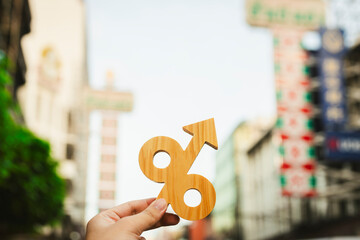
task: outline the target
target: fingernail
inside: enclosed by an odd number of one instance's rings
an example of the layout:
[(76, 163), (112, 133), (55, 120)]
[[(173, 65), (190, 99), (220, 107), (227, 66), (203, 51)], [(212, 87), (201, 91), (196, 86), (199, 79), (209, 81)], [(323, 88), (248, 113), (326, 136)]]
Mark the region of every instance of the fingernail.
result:
[(154, 203), (154, 207), (160, 211), (162, 211), (167, 207), (167, 203), (166, 200), (161, 198), (162, 199), (157, 199)]

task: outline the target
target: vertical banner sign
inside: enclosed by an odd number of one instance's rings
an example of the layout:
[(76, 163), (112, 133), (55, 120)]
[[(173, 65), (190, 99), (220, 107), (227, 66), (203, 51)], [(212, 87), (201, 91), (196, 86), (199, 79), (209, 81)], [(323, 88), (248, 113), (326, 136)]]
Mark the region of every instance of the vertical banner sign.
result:
[(322, 42), (322, 46), (319, 55), (319, 66), (320, 86), (322, 110), (322, 117), (326, 131), (334, 131), (343, 130), (347, 119), (346, 112), (343, 69), (342, 58), (345, 53), (343, 31), (338, 29), (329, 30), (329, 29), (322, 28), (320, 31)]
[[(316, 194), (315, 187), (316, 183), (315, 172), (315, 159), (314, 148), (312, 144), (313, 134), (313, 124), (311, 119), (311, 115), (313, 111), (309, 89), (310, 85), (306, 70), (307, 52), (302, 49), (300, 44), (303, 36), (303, 31), (318, 29), (325, 21), (325, 2), (322, 0), (303, 0), (299, 1), (281, 0), (246, 0), (246, 19), (249, 25), (253, 26), (270, 28), (274, 34), (274, 47), (275, 79), (276, 83), (278, 111), (278, 133), (283, 142), (279, 149), (283, 159), (283, 164), (281, 168), (281, 182), (284, 196), (289, 196), (308, 197)], [(338, 113), (330, 113), (335, 116)]]
[(301, 43), (303, 32), (294, 30), (274, 30), (274, 50), (275, 76), (277, 95), (278, 114), (277, 127), (277, 131), (282, 140), (282, 143), (279, 150), (284, 162), (281, 167), (281, 175), (282, 193), (284, 196), (305, 197), (315, 196), (316, 192), (315, 187), (316, 183), (316, 179), (314, 175), (315, 167), (315, 159), (314, 149), (312, 144), (313, 136), (313, 125), (311, 117), (313, 109), (309, 92), (309, 88), (310, 84), (306, 69), (307, 56), (307, 52), (302, 49)]

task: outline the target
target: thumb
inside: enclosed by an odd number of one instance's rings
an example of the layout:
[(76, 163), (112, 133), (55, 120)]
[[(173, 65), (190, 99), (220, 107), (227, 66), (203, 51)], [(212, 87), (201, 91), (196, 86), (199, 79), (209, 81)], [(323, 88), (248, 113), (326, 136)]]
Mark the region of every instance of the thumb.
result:
[(143, 232), (147, 230), (151, 229), (155, 227), (160, 226), (160, 220), (164, 214), (167, 208), (168, 204), (165, 199), (157, 199), (149, 206), (143, 211), (141, 213), (128, 217), (127, 218), (129, 224), (128, 226), (129, 232), (130, 231), (139, 235)]

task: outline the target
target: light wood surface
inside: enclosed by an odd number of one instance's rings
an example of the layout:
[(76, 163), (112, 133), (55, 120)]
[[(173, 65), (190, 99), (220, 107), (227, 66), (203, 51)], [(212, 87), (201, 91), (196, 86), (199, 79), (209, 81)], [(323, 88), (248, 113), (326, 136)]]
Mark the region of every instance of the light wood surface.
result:
[[(173, 139), (168, 137), (162, 136), (155, 137), (146, 142), (142, 147), (139, 154), (139, 161), (140, 167), (144, 174), (150, 179), (156, 182), (165, 184), (157, 198), (164, 198), (168, 203), (172, 205), (173, 210), (181, 217), (188, 220), (198, 220), (206, 217), (214, 208), (216, 200), (216, 195), (215, 190), (211, 182), (201, 175), (193, 174), (187, 174), (200, 151), (205, 143), (217, 150), (218, 147), (214, 118), (199, 122), (183, 127), (183, 130), (193, 136), (185, 150), (183, 150), (179, 143)], [(201, 203), (195, 207), (191, 207), (185, 204), (184, 200), (184, 196), (187, 191), (192, 189), (198, 190), (201, 195)], [(166, 152), (170, 157), (170, 164), (165, 168), (156, 168), (153, 162), (154, 156), (160, 152)]]

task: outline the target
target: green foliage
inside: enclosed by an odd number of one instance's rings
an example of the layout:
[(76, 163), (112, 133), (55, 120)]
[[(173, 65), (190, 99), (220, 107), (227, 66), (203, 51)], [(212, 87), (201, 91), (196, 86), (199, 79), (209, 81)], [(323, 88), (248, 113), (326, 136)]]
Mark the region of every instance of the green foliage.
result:
[(0, 51), (0, 233), (19, 232), (24, 232), (33, 231), (37, 226), (49, 224), (53, 224), (60, 220), (63, 214), (63, 204), (65, 196), (65, 185), (64, 180), (56, 173), (57, 163), (50, 155), (51, 150), (49, 144), (35, 136), (29, 130), (22, 126), (15, 123), (10, 113), (15, 107), (8, 89), (11, 82), (11, 78), (8, 72), (8, 61), (3, 53)]

